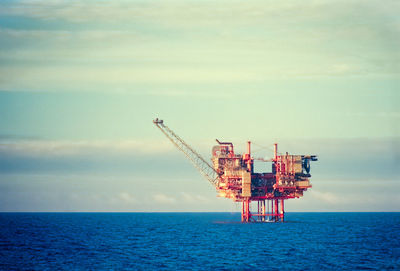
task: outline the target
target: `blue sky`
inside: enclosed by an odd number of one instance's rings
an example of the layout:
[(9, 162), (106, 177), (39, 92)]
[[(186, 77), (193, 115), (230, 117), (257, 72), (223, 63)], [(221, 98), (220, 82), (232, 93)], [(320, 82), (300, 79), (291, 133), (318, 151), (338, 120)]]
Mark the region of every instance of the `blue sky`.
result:
[[(281, 152), (318, 154), (321, 160), (312, 164), (312, 187), (302, 199), (287, 201), (287, 211), (400, 211), (400, 178), (397, 170), (400, 159), (400, 52), (400, 4), (395, 1), (299, 1), (174, 1), (16, 1), (1, 1), (0, 10), (0, 211), (239, 211), (239, 206), (225, 199), (218, 198), (210, 185), (150, 122), (156, 117), (160, 117), (190, 144), (208, 159), (216, 138), (235, 143), (236, 150), (243, 151), (247, 140), (266, 147), (278, 141)], [(255, 156), (271, 157), (271, 151), (258, 149), (254, 146)], [(256, 165), (262, 171), (270, 171), (270, 165)]]

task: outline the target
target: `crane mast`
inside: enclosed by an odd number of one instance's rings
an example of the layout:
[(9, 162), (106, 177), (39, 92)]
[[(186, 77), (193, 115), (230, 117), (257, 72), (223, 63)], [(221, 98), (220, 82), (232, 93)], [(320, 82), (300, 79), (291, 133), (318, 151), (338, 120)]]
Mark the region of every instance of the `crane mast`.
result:
[(185, 155), (191, 162), (204, 176), (213, 186), (218, 187), (219, 179), (219, 175), (211, 165), (199, 154), (169, 128), (164, 124), (163, 120), (156, 118), (153, 122), (164, 134), (177, 148), (185, 154)]

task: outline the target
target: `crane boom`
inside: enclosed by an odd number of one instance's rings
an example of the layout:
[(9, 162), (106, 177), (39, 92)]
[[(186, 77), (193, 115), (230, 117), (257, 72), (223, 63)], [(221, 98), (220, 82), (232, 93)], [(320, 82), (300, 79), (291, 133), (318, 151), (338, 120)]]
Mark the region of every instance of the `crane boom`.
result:
[(185, 155), (191, 162), (206, 178), (210, 183), (216, 187), (218, 187), (219, 175), (211, 165), (199, 154), (194, 150), (182, 139), (177, 135), (169, 128), (164, 124), (163, 120), (156, 118), (153, 122), (164, 134), (178, 149), (182, 151)]

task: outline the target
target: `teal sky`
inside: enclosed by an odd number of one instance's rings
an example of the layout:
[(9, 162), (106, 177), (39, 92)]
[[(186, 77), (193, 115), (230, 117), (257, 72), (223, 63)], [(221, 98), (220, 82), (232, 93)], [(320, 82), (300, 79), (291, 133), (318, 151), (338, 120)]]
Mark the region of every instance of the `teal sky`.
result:
[[(302, 199), (287, 201), (287, 211), (400, 211), (400, 177), (396, 170), (400, 162), (400, 3), (396, 1), (228, 1), (60, 1), (1, 1), (0, 10), (0, 211), (238, 211), (239, 207), (228, 200), (215, 197), (213, 189), (154, 126), (151, 121), (156, 117), (164, 118), (167, 124), (208, 159), (216, 138), (234, 142), (237, 150), (242, 152), (248, 139), (264, 147), (278, 141), (281, 151), (318, 154), (321, 160), (312, 164), (312, 188)], [(255, 156), (269, 157), (273, 154), (254, 145)], [(270, 171), (270, 165), (257, 165), (260, 171)]]

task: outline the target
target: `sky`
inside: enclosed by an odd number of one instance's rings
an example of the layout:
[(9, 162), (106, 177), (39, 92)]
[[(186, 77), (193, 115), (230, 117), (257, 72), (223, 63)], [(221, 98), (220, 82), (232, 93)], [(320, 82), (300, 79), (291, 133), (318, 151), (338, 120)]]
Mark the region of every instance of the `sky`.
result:
[[(129, 1), (7, 1), (0, 1), (0, 211), (207, 211), (238, 212), (241, 206), (223, 198), (217, 198), (215, 190), (153, 124), (152, 120), (158, 117), (208, 160), (216, 138), (233, 142), (238, 153), (245, 151), (247, 140), (253, 141), (254, 157), (272, 157), (271, 144), (278, 142), (280, 151), (296, 154), (316, 154), (320, 159), (311, 166), (313, 188), (304, 193), (304, 198), (286, 201), (286, 211), (400, 211), (400, 50), (400, 1), (394, 1), (218, 1), (171, 0)], [(269, 173), (271, 165), (257, 163), (256, 170)]]

